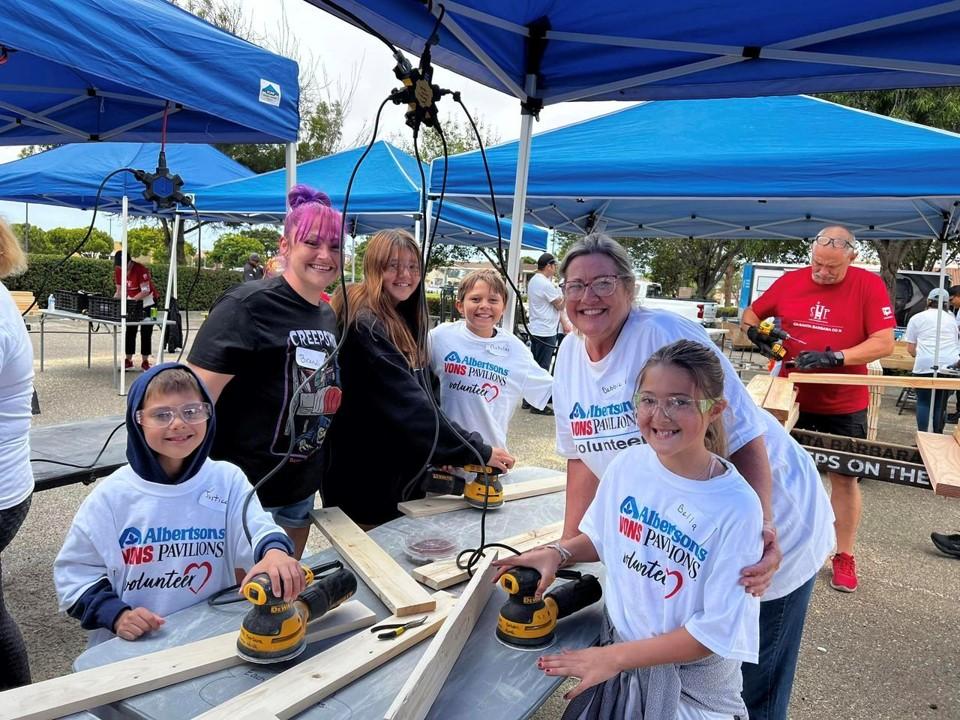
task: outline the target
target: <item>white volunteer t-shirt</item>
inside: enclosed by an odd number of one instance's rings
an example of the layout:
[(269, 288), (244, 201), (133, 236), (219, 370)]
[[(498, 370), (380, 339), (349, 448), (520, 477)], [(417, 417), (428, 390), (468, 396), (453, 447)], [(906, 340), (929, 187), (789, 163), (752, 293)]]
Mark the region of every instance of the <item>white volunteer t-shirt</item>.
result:
[(505, 448), (509, 422), (522, 398), (538, 409), (544, 407), (551, 396), (553, 377), (535, 362), (530, 350), (514, 335), (501, 331), (490, 338), (479, 337), (469, 330), (464, 321), (439, 326), (429, 333), (431, 367), (440, 380), (442, 410), (444, 414), (467, 430), (479, 432), (488, 445)]
[(588, 358), (583, 337), (569, 333), (560, 346), (554, 371), (553, 404), (555, 412), (557, 453), (565, 458), (582, 460), (596, 477), (601, 478), (609, 463), (626, 448), (643, 443), (637, 425), (633, 399), (641, 370), (647, 359), (658, 349), (681, 339), (695, 340), (716, 350), (725, 370), (725, 396), (729, 405), (723, 416), (730, 453), (734, 452), (764, 432), (765, 426), (760, 413), (727, 359), (719, 351), (701, 326), (670, 312), (633, 308), (612, 351), (595, 363)]
[[(142, 480), (127, 464), (99, 482), (80, 506), (54, 564), (54, 581), (61, 611), (69, 609), (91, 587), (106, 576), (118, 597), (132, 607), (144, 606), (162, 617), (203, 601), (220, 590), (236, 583), (234, 568), (249, 569), (253, 564), (253, 550), (242, 529), (242, 506), (250, 486), (243, 472), (230, 462), (207, 460), (195, 476), (180, 484), (166, 485)], [(246, 511), (254, 548), (269, 533), (283, 533), (254, 495)], [(103, 628), (90, 633), (90, 646), (110, 638), (113, 634)]]
[(18, 505), (29, 497), (35, 487), (30, 461), (29, 433), (31, 420), (31, 404), (33, 388), (33, 349), (23, 320), (14, 300), (5, 286), (0, 282), (0, 509), (7, 509)]
[(560, 332), (560, 311), (551, 304), (551, 302), (562, 298), (562, 293), (558, 286), (540, 273), (536, 273), (530, 279), (527, 287), (528, 309), (528, 327), (531, 334), (539, 337), (553, 336)]
[(689, 480), (666, 470), (650, 446), (631, 446), (611, 462), (579, 527), (590, 538), (606, 568), (605, 605), (613, 623), (625, 641), (648, 639), (683, 627), (717, 656), (756, 664), (759, 647), (759, 602), (738, 584), (741, 569), (758, 561), (762, 553), (762, 510), (758, 496), (729, 462), (724, 473), (707, 481)]
[(816, 575), (835, 546), (834, 514), (818, 470), (812, 458), (784, 429), (770, 413), (762, 412), (765, 428), (764, 438), (770, 464), (772, 483), (772, 507), (778, 541), (783, 558), (770, 586), (761, 599), (766, 602), (788, 595)]
[(913, 370), (914, 373), (933, 373), (932, 369), (937, 338), (937, 318), (940, 314), (940, 346), (938, 358), (938, 367), (942, 370), (947, 366), (956, 362), (960, 356), (960, 345), (958, 345), (958, 333), (956, 317), (945, 311), (939, 311), (935, 308), (929, 308), (911, 317), (908, 322), (903, 340), (909, 343), (916, 343), (916, 353)]

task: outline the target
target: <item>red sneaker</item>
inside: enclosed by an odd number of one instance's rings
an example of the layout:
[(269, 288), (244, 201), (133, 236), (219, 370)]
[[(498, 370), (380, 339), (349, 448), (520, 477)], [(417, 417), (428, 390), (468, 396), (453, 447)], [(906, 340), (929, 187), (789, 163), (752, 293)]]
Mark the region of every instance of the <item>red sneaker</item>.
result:
[(832, 565), (833, 575), (830, 583), (832, 588), (841, 592), (854, 592), (857, 588), (858, 584), (858, 580), (856, 572), (856, 565), (854, 556), (846, 553), (836, 553), (832, 559)]
[(144, 371), (150, 370), (151, 366), (149, 362), (150, 361), (145, 360), (141, 363), (141, 369)]
[(132, 369), (133, 367), (133, 363), (131, 359), (125, 359), (124, 364), (125, 371), (127, 369)]

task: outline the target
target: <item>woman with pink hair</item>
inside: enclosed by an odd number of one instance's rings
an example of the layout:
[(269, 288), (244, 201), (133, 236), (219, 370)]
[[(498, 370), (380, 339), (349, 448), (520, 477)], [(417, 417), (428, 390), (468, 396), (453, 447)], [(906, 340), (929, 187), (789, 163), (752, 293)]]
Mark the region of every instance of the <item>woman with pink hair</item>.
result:
[(282, 275), (233, 287), (218, 299), (200, 330), (187, 360), (216, 403), (218, 430), (210, 457), (227, 460), (241, 467), (253, 485), (268, 474), (287, 456), (287, 461), (258, 491), (259, 500), (295, 543), (297, 558), (301, 556), (309, 533), (310, 516), (323, 465), (320, 451), (330, 420), (339, 405), (340, 392), (336, 362), (327, 362), (337, 343), (336, 317), (326, 301), (326, 290), (338, 277), (342, 262), (341, 217), (325, 194), (300, 184), (289, 192), (289, 210), (279, 248), (284, 261)]

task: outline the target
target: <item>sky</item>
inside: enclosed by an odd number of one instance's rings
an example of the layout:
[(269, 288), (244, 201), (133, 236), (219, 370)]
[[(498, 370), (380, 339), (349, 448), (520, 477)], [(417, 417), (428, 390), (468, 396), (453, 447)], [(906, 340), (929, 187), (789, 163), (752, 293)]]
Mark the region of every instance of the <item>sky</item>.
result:
[[(304, 0), (239, 0), (255, 32), (263, 36), (280, 37), (282, 28), (287, 27), (298, 45), (305, 66), (313, 61), (318, 72), (324, 73), (332, 89), (354, 86), (351, 108), (345, 124), (344, 139), (346, 148), (369, 141), (376, 109), (389, 92), (399, 85), (392, 72), (394, 61), (387, 48), (378, 40), (317, 8)], [(517, 139), (520, 126), (519, 101), (511, 97), (468, 80), (438, 67), (433, 80), (442, 87), (460, 91), (464, 102), (476, 119), (489, 128), (504, 142)], [(545, 108), (534, 128), (535, 133), (627, 107), (632, 103), (595, 102), (591, 103), (567, 103)], [(29, 209), (30, 224), (44, 228), (87, 226), (92, 213), (32, 204)], [(380, 139), (394, 139), (397, 133), (404, 132), (403, 107), (388, 105), (381, 121)], [(0, 214), (12, 223), (25, 222), (25, 208), (22, 203), (0, 202)], [(447, 104), (440, 103), (441, 119), (451, 118), (462, 124), (466, 120), (459, 107), (447, 98)], [(117, 218), (98, 214), (97, 227), (119, 238), (120, 223)], [(17, 159), (20, 147), (0, 147), (0, 163)], [(417, 60), (408, 55), (415, 66)], [(205, 235), (212, 241), (213, 233)]]

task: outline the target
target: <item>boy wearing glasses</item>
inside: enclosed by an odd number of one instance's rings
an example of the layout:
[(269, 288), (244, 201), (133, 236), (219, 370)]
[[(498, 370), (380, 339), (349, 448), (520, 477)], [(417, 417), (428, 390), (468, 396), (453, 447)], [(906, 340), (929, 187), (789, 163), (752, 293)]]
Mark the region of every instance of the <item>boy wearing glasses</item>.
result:
[(245, 580), (260, 571), (270, 574), (272, 587), (283, 587), (285, 597), (292, 600), (304, 587), (304, 577), (298, 562), (292, 556), (293, 544), (253, 496), (246, 515), (251, 541), (246, 539), (241, 515), (249, 484), (241, 470), (231, 463), (208, 459), (216, 425), (209, 396), (193, 372), (183, 365), (168, 363), (155, 367), (138, 378), (130, 388), (126, 414), (128, 464), (100, 481), (78, 510), (54, 566), (54, 580), (61, 610), (80, 620), (83, 628), (91, 631), (90, 646), (116, 635), (130, 641), (160, 628), (166, 615), (203, 601), (236, 581), (234, 568), (250, 568)]
[[(742, 323), (748, 334), (766, 317), (777, 316), (791, 339), (785, 342), (788, 361), (793, 361), (796, 370), (866, 375), (868, 363), (890, 354), (894, 348), (893, 329), (896, 323), (893, 307), (883, 281), (876, 274), (850, 266), (857, 256), (855, 236), (846, 228), (833, 226), (822, 229), (811, 244), (811, 266), (785, 273), (744, 312)], [(868, 388), (864, 386), (799, 384), (800, 417), (795, 427), (841, 436), (865, 438), (869, 397)], [(854, 546), (862, 509), (862, 500), (856, 477), (829, 471), (838, 552), (833, 557), (831, 587), (842, 592), (854, 592), (858, 585), (854, 555)], [(753, 340), (764, 351), (762, 341)]]

